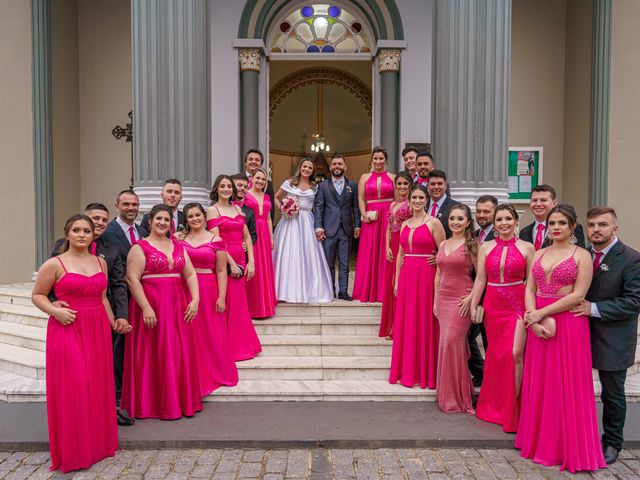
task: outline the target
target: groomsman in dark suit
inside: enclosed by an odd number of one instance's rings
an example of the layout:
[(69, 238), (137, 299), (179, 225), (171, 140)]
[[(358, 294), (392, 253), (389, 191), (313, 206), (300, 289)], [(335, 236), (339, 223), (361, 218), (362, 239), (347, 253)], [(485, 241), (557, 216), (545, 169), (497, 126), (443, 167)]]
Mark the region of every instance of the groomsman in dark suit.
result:
[[(160, 195), (163, 204), (170, 208), (172, 212), (172, 216), (170, 229), (167, 233), (167, 237), (170, 237), (183, 228), (186, 222), (183, 212), (179, 210), (179, 206), (182, 199), (182, 186), (180, 181), (176, 179), (167, 179), (164, 184)], [(140, 224), (143, 231), (143, 237), (149, 236), (149, 215), (147, 212), (143, 217)]]
[(429, 173), (435, 170), (435, 166), (432, 155), (428, 152), (422, 151), (417, 154), (416, 160), (417, 177), (414, 179), (414, 183), (422, 185), (428, 188), (429, 178)]
[(415, 147), (405, 147), (401, 153), (403, 158), (405, 171), (404, 171), (410, 175), (414, 183), (417, 181), (418, 177), (416, 162), (417, 156), (419, 152)]
[[(483, 195), (478, 198), (476, 202), (476, 209), (475, 213), (476, 221), (479, 227), (475, 233), (479, 244), (489, 241), (494, 239), (494, 215), (498, 202), (497, 198), (491, 195)], [(468, 335), (468, 339), (471, 355), (468, 362), (468, 367), (471, 373), (474, 386), (480, 387), (482, 383), (484, 368), (484, 360), (477, 342), (478, 335), (481, 335), (486, 352), (487, 344), (486, 331), (483, 323), (478, 324), (472, 323)]]
[(135, 221), (139, 213), (139, 199), (137, 194), (131, 190), (123, 190), (118, 194), (115, 206), (118, 213), (115, 219), (109, 223), (105, 232), (105, 236), (109, 242), (117, 247), (124, 267), (126, 272), (127, 256), (132, 245), (141, 238), (144, 237), (144, 232), (141, 226), (135, 223)]
[[(114, 364), (114, 375), (116, 399), (116, 404), (119, 408), (122, 385), (124, 346), (124, 334), (129, 333), (131, 327), (128, 321), (128, 291), (125, 276), (126, 265), (122, 262), (118, 247), (109, 240), (105, 232), (109, 221), (109, 210), (101, 203), (90, 203), (85, 209), (85, 214), (92, 219), (95, 229), (95, 237), (90, 246), (91, 253), (104, 259), (106, 264), (108, 277), (107, 296), (116, 319), (114, 330), (112, 334), (112, 341)], [(117, 420), (119, 425), (126, 426), (132, 425), (134, 421), (125, 411), (117, 408)], [(52, 256), (57, 255), (64, 239), (59, 239), (54, 246)], [(62, 306), (68, 306), (65, 301), (55, 300)]]
[(428, 189), (430, 196), (429, 204), (426, 212), (440, 221), (444, 228), (447, 238), (451, 237), (451, 232), (448, 225), (449, 212), (453, 206), (460, 205), (460, 203), (452, 199), (446, 192), (448, 187), (446, 173), (441, 170), (432, 170), (428, 175)]
[[(253, 243), (255, 245), (257, 238), (255, 215), (252, 209), (244, 205), (245, 198), (249, 183), (249, 181), (245, 174), (240, 173), (230, 176), (236, 188), (236, 199), (234, 203), (238, 204), (245, 216), (245, 221)], [(246, 247), (244, 244), (243, 246), (246, 252)]]
[(360, 216), (358, 208), (358, 199), (357, 184), (343, 176), (347, 169), (346, 160), (337, 153), (330, 162), (331, 177), (318, 185), (315, 201), (314, 218), (316, 237), (323, 242), (323, 247), (330, 271), (335, 295), (335, 263), (337, 255), (339, 266), (339, 285), (338, 298), (344, 300), (351, 301), (352, 297), (348, 293), (349, 259), (351, 248), (352, 238), (358, 238), (360, 231)]
[(592, 245), (591, 249), (594, 269), (593, 279), (585, 300), (572, 310), (576, 314), (590, 316), (591, 344), (593, 367), (598, 370), (602, 390), (601, 395), (603, 406), (603, 430), (602, 441), (606, 463), (611, 464), (615, 462), (623, 445), (623, 433), (626, 415), (625, 381), (628, 368), (634, 364), (637, 340), (638, 316), (640, 312), (640, 253), (621, 242), (617, 236), (618, 229), (616, 212), (613, 208), (600, 206), (591, 209), (587, 215), (587, 236)]
[[(536, 250), (550, 246), (550, 241), (547, 237), (546, 222), (547, 217), (552, 208), (557, 205), (556, 192), (552, 186), (546, 184), (542, 184), (532, 188), (530, 203), (530, 208), (535, 218), (534, 222), (521, 229), (519, 234), (519, 238), (530, 243), (534, 244)], [(581, 247), (585, 248), (585, 241), (583, 229), (581, 225), (577, 223), (574, 233), (576, 240), (576, 244)]]
[[(249, 189), (252, 185), (252, 177), (257, 168), (263, 167), (264, 159), (262, 152), (258, 149), (249, 149), (245, 155), (245, 173), (249, 181)], [(268, 179), (265, 193), (269, 196), (271, 203), (271, 208), (270, 213), (272, 221), (274, 220), (275, 211), (274, 192), (274, 188), (272, 182)]]

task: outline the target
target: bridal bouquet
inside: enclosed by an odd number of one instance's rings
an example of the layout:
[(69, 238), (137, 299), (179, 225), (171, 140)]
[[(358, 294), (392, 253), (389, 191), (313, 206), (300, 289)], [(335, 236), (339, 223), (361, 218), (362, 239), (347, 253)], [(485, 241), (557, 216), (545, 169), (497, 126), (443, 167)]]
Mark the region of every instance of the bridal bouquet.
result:
[(282, 214), (290, 218), (293, 217), (299, 213), (299, 204), (298, 200), (290, 196), (286, 196), (281, 203), (281, 210)]

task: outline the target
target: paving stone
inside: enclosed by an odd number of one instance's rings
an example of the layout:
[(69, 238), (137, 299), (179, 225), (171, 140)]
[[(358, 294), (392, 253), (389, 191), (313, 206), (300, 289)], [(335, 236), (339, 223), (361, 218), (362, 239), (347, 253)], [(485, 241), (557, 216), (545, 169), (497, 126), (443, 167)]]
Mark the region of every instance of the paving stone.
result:
[(334, 465), (334, 472), (336, 479), (355, 479), (356, 475), (355, 471), (352, 465)]
[(143, 479), (143, 475), (141, 474), (124, 474), (119, 477), (119, 480), (141, 480)]
[(265, 474), (262, 478), (262, 480), (284, 480), (284, 476), (282, 474), (268, 473), (269, 474)]
[(420, 455), (418, 455), (418, 451), (414, 449), (397, 449), (395, 452), (396, 456), (401, 459), (404, 458), (416, 458)]
[(171, 472), (167, 475), (166, 480), (189, 480), (191, 476), (187, 473), (181, 472)]
[(264, 450), (250, 450), (244, 452), (243, 461), (246, 462), (250, 463), (259, 462), (257, 463), (262, 462), (265, 452)]
[(409, 473), (410, 472), (425, 472), (424, 466), (419, 458), (400, 458), (400, 463), (405, 472)]
[(353, 450), (338, 449), (334, 449), (330, 451), (330, 457), (334, 465), (351, 465), (353, 462)]
[(276, 473), (280, 473), (284, 474), (286, 470), (287, 464), (286, 458), (274, 458), (269, 454), (268, 460), (267, 460), (265, 468), (265, 472)]
[(24, 480), (29, 479), (31, 475), (38, 467), (35, 465), (22, 465), (16, 469), (10, 474), (5, 478), (8, 480)]
[(311, 468), (312, 474), (330, 473), (332, 469), (329, 457), (329, 452), (325, 449), (314, 449), (311, 453)]
[(499, 462), (491, 462), (490, 465), (492, 469), (498, 478), (503, 479), (517, 479), (518, 475), (514, 469), (507, 463)]
[(21, 460), (11, 460), (9, 456), (5, 460), (0, 463), (0, 471), (7, 471), (7, 472), (15, 470), (21, 464)]
[(23, 460), (23, 463), (33, 465), (40, 465), (45, 463), (50, 460), (50, 456), (49, 452), (34, 452)]
[(214, 480), (235, 480), (236, 476), (236, 472), (217, 472), (211, 478)]
[(154, 460), (154, 456), (136, 455), (129, 461), (128, 465), (125, 470), (125, 474), (144, 474), (150, 467)]
[(427, 472), (445, 472), (445, 467), (444, 462), (437, 451), (430, 449), (423, 449), (418, 452), (421, 459), (424, 467)]
[(158, 454), (155, 463), (158, 464), (172, 464), (176, 459), (178, 455), (179, 451), (177, 450), (161, 450)]
[(386, 475), (383, 475), (383, 480), (405, 480), (403, 475), (401, 474), (390, 474)]
[(155, 463), (157, 464), (151, 465), (145, 474), (145, 479), (164, 479), (169, 473), (171, 469), (171, 464), (161, 464)]
[(363, 459), (370, 459), (375, 457), (375, 451), (370, 449), (357, 449), (353, 451), (353, 456), (354, 458)]
[(30, 475), (30, 480), (43, 480), (51, 478), (54, 474), (49, 469), (50, 465), (47, 461), (47, 463), (39, 465), (37, 469)]
[(123, 464), (112, 464), (106, 466), (100, 473), (100, 480), (109, 480), (113, 479), (114, 480), (118, 478), (123, 472), (126, 466)]
[(307, 474), (310, 469), (309, 460), (309, 452), (304, 450), (294, 450), (290, 451), (287, 464), (286, 477), (302, 478), (306, 478)]
[(190, 475), (191, 478), (210, 478), (214, 474), (215, 470), (215, 464), (197, 464), (193, 470)]
[(223, 450), (215, 449), (210, 449), (208, 450), (204, 450), (197, 460), (196, 464), (215, 464), (219, 462), (222, 458)]
[(262, 463), (241, 463), (239, 474), (240, 478), (258, 478), (262, 470)]
[(241, 461), (237, 458), (225, 459), (223, 455), (222, 460), (218, 464), (216, 469), (216, 473), (233, 472), (237, 472), (240, 466)]

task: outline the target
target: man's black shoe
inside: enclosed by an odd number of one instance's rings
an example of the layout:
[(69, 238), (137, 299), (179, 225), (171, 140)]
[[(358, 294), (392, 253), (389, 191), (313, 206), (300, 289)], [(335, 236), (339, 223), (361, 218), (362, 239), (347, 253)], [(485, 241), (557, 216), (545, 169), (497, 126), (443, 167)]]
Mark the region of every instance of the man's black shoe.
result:
[(619, 454), (619, 449), (618, 451), (615, 447), (608, 445), (606, 445), (604, 449), (604, 458), (607, 465), (610, 465), (616, 462)]
[(482, 378), (475, 377), (472, 379), (472, 383), (475, 388), (477, 388), (481, 387), (482, 383)]
[(338, 299), (339, 299), (347, 301), (351, 301), (353, 300), (351, 296), (347, 293), (339, 293), (338, 295)]
[(134, 419), (128, 416), (127, 412), (118, 408), (117, 411), (117, 421), (119, 426), (130, 426), (134, 425), (135, 421)]

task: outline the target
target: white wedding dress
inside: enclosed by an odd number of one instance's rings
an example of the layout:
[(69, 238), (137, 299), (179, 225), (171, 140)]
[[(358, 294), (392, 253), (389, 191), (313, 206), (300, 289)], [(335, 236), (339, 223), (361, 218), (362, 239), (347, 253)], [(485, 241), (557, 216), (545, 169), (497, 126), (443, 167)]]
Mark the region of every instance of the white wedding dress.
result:
[(289, 196), (297, 199), (299, 203), (299, 213), (292, 217), (282, 216), (274, 232), (274, 241), (275, 245), (273, 255), (275, 274), (276, 296), (278, 300), (290, 303), (327, 303), (333, 301), (333, 289), (328, 266), (321, 242), (317, 240), (315, 233), (313, 210), (316, 189), (309, 189), (304, 191), (292, 186), (288, 180), (282, 184), (281, 188)]

